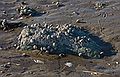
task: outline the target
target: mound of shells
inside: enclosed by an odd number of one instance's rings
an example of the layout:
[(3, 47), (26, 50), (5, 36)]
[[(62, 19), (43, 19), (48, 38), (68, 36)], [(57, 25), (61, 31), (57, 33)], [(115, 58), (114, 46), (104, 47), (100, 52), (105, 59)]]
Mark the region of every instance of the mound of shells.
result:
[(71, 25), (71, 24), (60, 25), (56, 25), (56, 26), (44, 24), (43, 26), (39, 24), (33, 24), (29, 26), (25, 26), (23, 30), (21, 32), (18, 38), (18, 48), (22, 50), (36, 50), (36, 49), (41, 51), (43, 52), (55, 54), (69, 54), (76, 55), (84, 57), (95, 58), (102, 58), (100, 57), (104, 55), (104, 54), (101, 49), (99, 45), (89, 37), (89, 33), (87, 33), (87, 31), (85, 29)]

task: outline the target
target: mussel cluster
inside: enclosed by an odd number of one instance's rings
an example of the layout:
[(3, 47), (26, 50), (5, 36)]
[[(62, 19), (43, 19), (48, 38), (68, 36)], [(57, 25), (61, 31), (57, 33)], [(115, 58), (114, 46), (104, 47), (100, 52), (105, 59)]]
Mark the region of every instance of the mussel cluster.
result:
[(38, 24), (33, 24), (29, 26), (25, 26), (23, 30), (21, 32), (18, 38), (18, 47), (16, 48), (23, 50), (39, 50), (43, 52), (55, 54), (69, 54), (76, 55), (88, 58), (100, 58), (105, 54), (102, 51), (101, 47), (94, 41), (89, 37), (89, 34), (85, 29), (78, 27), (75, 26), (70, 24), (61, 25), (57, 25), (53, 26), (51, 23), (51, 25), (45, 24), (44, 25)]

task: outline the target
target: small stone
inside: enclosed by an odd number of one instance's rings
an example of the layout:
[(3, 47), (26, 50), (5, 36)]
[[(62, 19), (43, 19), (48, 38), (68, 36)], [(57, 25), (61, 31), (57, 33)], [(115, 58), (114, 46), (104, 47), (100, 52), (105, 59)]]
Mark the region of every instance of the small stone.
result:
[(35, 45), (34, 44), (33, 49), (37, 49), (37, 46)]
[(81, 22), (79, 18), (78, 20), (77, 18), (76, 23), (80, 23)]
[(52, 3), (53, 4), (55, 4), (54, 0)]
[(51, 44), (53, 45), (54, 48), (56, 44), (55, 43)]
[(12, 45), (15, 47), (17, 47), (17, 44)]
[(57, 2), (56, 1), (56, 5), (59, 5), (61, 3)]
[(11, 18), (11, 20), (14, 20), (14, 18)]
[(24, 2), (21, 2), (22, 5), (26, 5), (27, 3), (23, 1)]
[(91, 75), (98, 75), (98, 73), (96, 72), (91, 72)]
[(49, 53), (50, 52), (46, 50), (45, 53)]
[(25, 18), (23, 17), (18, 18), (21, 20)]
[(32, 39), (30, 39), (30, 43), (33, 43), (35, 41)]
[(40, 60), (34, 60), (35, 63), (44, 64), (44, 62)]
[(16, 66), (20, 66), (20, 64), (16, 64)]
[(74, 65), (70, 62), (68, 62), (64, 64), (67, 65), (65, 66), (71, 67)]
[(4, 71), (0, 71), (0, 73), (6, 73)]
[(118, 62), (114, 62), (118, 65), (120, 63)]
[(65, 57), (65, 54), (60, 54), (58, 55), (60, 58)]
[(108, 63), (106, 63), (110, 66), (112, 64)]
[(27, 57), (28, 55), (25, 53), (22, 54), (23, 57)]
[(3, 50), (2, 46), (1, 48), (0, 46), (0, 50)]
[(79, 53), (78, 56), (81, 56), (82, 54), (83, 53)]
[(104, 52), (100, 52), (101, 56)]
[(17, 46), (16, 49), (19, 50), (20, 48), (20, 46)]
[(11, 65), (11, 62), (8, 62), (7, 65)]

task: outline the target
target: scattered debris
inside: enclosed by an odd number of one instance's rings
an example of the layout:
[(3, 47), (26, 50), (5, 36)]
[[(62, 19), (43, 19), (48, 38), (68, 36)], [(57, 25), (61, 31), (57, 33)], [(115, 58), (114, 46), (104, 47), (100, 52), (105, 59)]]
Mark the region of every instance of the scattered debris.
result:
[(94, 7), (96, 10), (100, 10), (104, 8), (105, 8), (106, 4), (107, 3), (100, 2), (96, 2)]
[(8, 63), (1, 65), (1, 67), (6, 68), (10, 68), (11, 64), (6, 64)]
[(29, 26), (25, 26), (23, 30), (21, 32), (18, 38), (18, 47), (22, 50), (37, 50), (35, 49), (42, 51), (42, 52), (46, 52), (52, 54), (71, 54), (80, 56), (90, 58), (100, 58), (104, 56), (103, 50), (101, 48), (95, 41), (90, 38), (91, 37), (89, 33), (84, 29), (79, 27), (74, 26), (70, 24), (61, 25), (61, 26), (59, 25), (55, 26), (46, 24), (42, 26), (43, 25), (37, 24), (33, 24)]

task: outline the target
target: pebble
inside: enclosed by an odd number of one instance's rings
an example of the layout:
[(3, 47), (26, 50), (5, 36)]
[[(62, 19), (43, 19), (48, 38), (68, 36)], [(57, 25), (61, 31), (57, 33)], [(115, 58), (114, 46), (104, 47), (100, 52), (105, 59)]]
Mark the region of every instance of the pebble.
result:
[(82, 20), (78, 19), (77, 18), (76, 23), (80, 23), (81, 21)]
[(65, 57), (65, 54), (62, 53), (58, 55), (60, 58)]
[(7, 65), (11, 65), (11, 62), (8, 62)]
[(118, 65), (120, 63), (118, 62), (114, 62)]
[(17, 46), (16, 49), (19, 50), (20, 48), (20, 46)]
[(40, 64), (44, 64), (44, 62), (40, 60), (34, 60), (34, 62)]
[(25, 18), (23, 17), (18, 18), (21, 20)]
[(22, 53), (23, 58), (24, 57), (25, 57), (29, 56), (25, 53)]
[(73, 65), (73, 63), (69, 62), (68, 62), (64, 64), (67, 66), (70, 67), (74, 66)]
[(61, 3), (57, 2), (56, 1), (56, 5), (59, 5)]
[(0, 71), (0, 73), (6, 73), (4, 71)]
[(16, 64), (16, 66), (20, 66), (20, 64)]
[(0, 46), (0, 50), (3, 50), (2, 46), (1, 48)]
[(3, 14), (6, 14), (6, 11), (3, 11)]
[(35, 45), (34, 44), (33, 49), (37, 49), (37, 46)]

